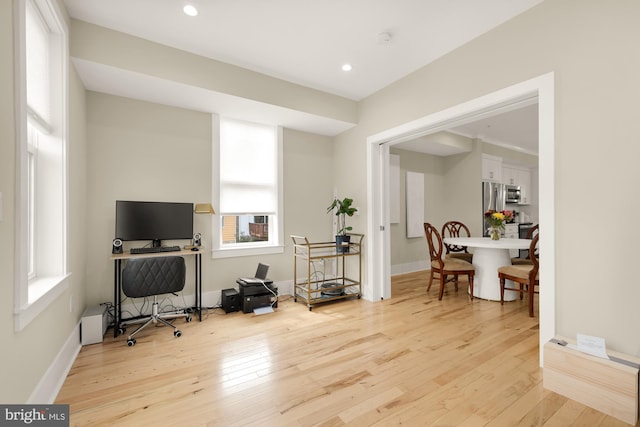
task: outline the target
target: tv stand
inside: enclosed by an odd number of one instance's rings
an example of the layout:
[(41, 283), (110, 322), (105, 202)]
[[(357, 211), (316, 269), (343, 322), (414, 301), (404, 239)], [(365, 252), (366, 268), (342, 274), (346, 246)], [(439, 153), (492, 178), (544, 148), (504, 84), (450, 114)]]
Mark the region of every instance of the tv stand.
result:
[(152, 247), (157, 248), (161, 247), (162, 245), (161, 239), (153, 239), (152, 242)]

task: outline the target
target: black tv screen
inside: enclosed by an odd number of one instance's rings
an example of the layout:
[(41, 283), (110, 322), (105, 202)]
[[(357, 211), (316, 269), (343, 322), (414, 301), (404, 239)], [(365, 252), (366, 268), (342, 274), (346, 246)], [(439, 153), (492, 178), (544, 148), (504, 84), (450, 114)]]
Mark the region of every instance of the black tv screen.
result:
[(152, 240), (156, 246), (163, 240), (172, 240), (191, 239), (193, 235), (193, 203), (157, 202), (131, 201), (123, 201), (117, 200), (116, 204), (115, 237), (127, 241)]

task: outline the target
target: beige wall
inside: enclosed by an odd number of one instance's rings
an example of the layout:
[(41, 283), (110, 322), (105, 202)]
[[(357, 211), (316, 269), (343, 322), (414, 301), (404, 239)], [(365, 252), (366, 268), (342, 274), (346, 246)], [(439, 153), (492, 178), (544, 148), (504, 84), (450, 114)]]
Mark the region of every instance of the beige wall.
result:
[(393, 273), (400, 273), (413, 270), (417, 267), (428, 268), (428, 254), (426, 240), (422, 238), (406, 238), (406, 171), (424, 173), (424, 220), (431, 223), (440, 230), (445, 221), (458, 220), (468, 225), (472, 235), (482, 235), (480, 213), (482, 208), (481, 193), (481, 156), (482, 144), (475, 143), (471, 152), (444, 157), (392, 148), (390, 152), (400, 155), (400, 223), (391, 225), (390, 235), (391, 255), (391, 265)]
[(331, 138), (321, 136), (293, 130), (285, 129), (284, 138), (284, 181), (285, 203), (285, 236), (287, 248), (286, 256), (291, 259), (291, 263), (286, 262), (286, 271), (281, 271), (279, 277), (293, 279), (292, 264), (293, 256), (289, 236), (293, 234), (306, 236), (311, 241), (320, 241), (333, 240), (332, 233), (333, 214), (326, 214), (326, 208), (331, 204), (333, 195), (333, 144)]
[[(15, 261), (14, 250), (15, 239), (14, 234), (15, 220), (13, 215), (15, 191), (15, 146), (13, 142), (15, 138), (15, 118), (13, 106), (14, 101), (13, 66), (2, 66), (0, 70), (0, 94), (0, 127), (0, 190), (3, 195), (2, 218), (0, 225), (0, 272), (0, 287), (3, 291), (0, 301), (0, 324), (4, 325), (0, 330), (0, 339), (3, 343), (3, 350), (0, 354), (0, 384), (20, 383), (16, 375), (22, 374), (21, 370), (9, 369), (19, 361), (20, 351), (26, 351), (34, 346), (27, 340), (13, 333), (14, 281), (14, 265)], [(12, 2), (0, 2), (0, 56), (4, 58), (13, 58), (13, 35)], [(18, 391), (18, 396), (14, 397), (8, 387), (3, 387), (0, 391), (0, 400), (8, 402), (20, 402), (28, 395), (26, 391), (30, 387)], [(31, 389), (34, 385), (32, 378), (29, 382)], [(13, 61), (7, 63), (12, 65)]]
[(442, 214), (442, 222), (434, 224), (439, 230), (446, 221), (454, 220), (463, 222), (467, 225), (474, 236), (482, 235), (482, 225), (481, 216), (482, 208), (481, 185), (481, 153), (482, 145), (474, 144), (471, 152), (449, 156), (443, 159), (445, 172), (444, 187), (444, 196)]
[[(574, 337), (577, 332), (605, 337), (609, 346), (616, 350), (640, 356), (640, 337), (630, 332), (640, 321), (640, 312), (637, 308), (640, 290), (625, 268), (634, 263), (633, 251), (619, 250), (622, 242), (632, 243), (640, 237), (637, 227), (615, 227), (602, 233), (603, 223), (624, 221), (640, 207), (635, 197), (640, 176), (636, 165), (640, 152), (640, 123), (637, 119), (637, 100), (640, 95), (640, 52), (635, 46), (640, 34), (636, 19), (640, 14), (640, 3), (628, 0), (610, 2), (569, 0), (548, 1), (519, 16), (361, 102), (359, 126), (337, 137), (336, 145), (336, 168), (338, 180), (345, 178), (341, 165), (347, 164), (343, 152), (359, 161), (350, 161), (350, 176), (356, 176), (353, 187), (366, 187), (366, 137), (387, 129), (549, 72), (555, 72), (555, 142), (556, 316), (558, 333)], [(606, 200), (616, 200), (614, 209), (601, 196)]]
[[(87, 279), (87, 305), (112, 301), (113, 267), (109, 260), (111, 241), (115, 236), (115, 200), (136, 200), (190, 202), (206, 202), (211, 200), (212, 187), (211, 148), (211, 114), (197, 112), (93, 92), (89, 92), (87, 105), (89, 190), (87, 215), (92, 243), (88, 246)], [(331, 201), (332, 187), (331, 179), (333, 150), (330, 138), (284, 129), (284, 144), (285, 242), (287, 249), (284, 254), (218, 259), (211, 259), (208, 253), (203, 256), (203, 293), (234, 287), (236, 278), (253, 273), (259, 260), (270, 264), (269, 276), (276, 281), (291, 278), (293, 270), (289, 234), (308, 234), (310, 238), (326, 240), (331, 236), (331, 217), (324, 212)], [(194, 228), (203, 234), (203, 241), (209, 248), (212, 238), (211, 217), (196, 215)], [(188, 286), (185, 292), (192, 294), (192, 289)], [(192, 279), (188, 276), (187, 283), (192, 283)]]
[[(415, 172), (424, 174), (424, 211), (425, 221), (441, 224), (442, 218), (441, 208), (445, 198), (444, 191), (445, 171), (443, 158), (432, 155), (396, 149), (392, 149), (391, 153), (400, 155), (400, 212), (399, 223), (390, 225), (391, 263), (392, 269), (400, 271), (413, 270), (420, 264), (427, 264), (428, 253), (425, 239), (419, 238), (407, 238), (406, 203), (406, 172)], [(389, 191), (396, 191), (394, 188)]]
[[(132, 200), (186, 202), (208, 202), (211, 198), (211, 151), (210, 144), (211, 126), (210, 115), (92, 92), (88, 92), (87, 103), (87, 117), (89, 188), (87, 216), (92, 243), (88, 247), (87, 279), (87, 304), (92, 305), (113, 300), (113, 265), (109, 260), (111, 243), (115, 228), (115, 200)], [(202, 231), (205, 243), (211, 235), (211, 228), (208, 224)], [(197, 216), (195, 225), (207, 223)]]

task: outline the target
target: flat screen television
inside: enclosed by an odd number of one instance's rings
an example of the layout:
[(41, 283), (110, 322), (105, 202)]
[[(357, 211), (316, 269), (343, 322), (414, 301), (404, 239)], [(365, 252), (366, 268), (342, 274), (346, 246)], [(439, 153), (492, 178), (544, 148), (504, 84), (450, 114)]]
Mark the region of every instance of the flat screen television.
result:
[(135, 201), (126, 201), (116, 200), (115, 237), (125, 241), (151, 241), (154, 247), (162, 246), (162, 240), (172, 240), (191, 239), (193, 235), (193, 203), (157, 202)]

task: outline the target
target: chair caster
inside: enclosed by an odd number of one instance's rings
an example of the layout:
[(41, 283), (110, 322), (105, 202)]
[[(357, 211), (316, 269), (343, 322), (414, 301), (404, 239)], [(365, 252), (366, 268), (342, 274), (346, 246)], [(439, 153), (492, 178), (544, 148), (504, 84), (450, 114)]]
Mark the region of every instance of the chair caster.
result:
[(176, 337), (180, 337), (182, 334), (180, 330), (175, 330), (174, 332), (174, 336)]
[(130, 347), (134, 346), (136, 344), (136, 340), (134, 339), (128, 339), (127, 341), (127, 345)]
[(126, 328), (119, 327), (118, 330), (118, 335), (122, 335), (126, 332)]
[(191, 316), (187, 316), (186, 318), (186, 322), (188, 323), (192, 321), (192, 317)]

